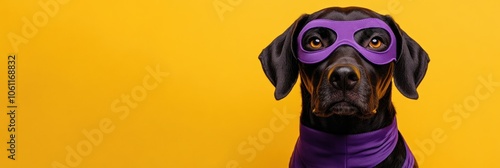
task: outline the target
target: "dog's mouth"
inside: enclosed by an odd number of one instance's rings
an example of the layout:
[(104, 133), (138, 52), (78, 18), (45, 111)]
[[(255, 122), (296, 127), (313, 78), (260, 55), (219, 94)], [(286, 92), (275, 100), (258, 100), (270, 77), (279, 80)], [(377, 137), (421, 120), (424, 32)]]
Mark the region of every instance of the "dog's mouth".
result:
[(345, 116), (349, 116), (359, 114), (360, 112), (360, 108), (354, 104), (346, 101), (341, 101), (333, 103), (323, 110), (315, 108), (313, 111), (314, 114), (319, 117), (329, 117), (333, 115)]

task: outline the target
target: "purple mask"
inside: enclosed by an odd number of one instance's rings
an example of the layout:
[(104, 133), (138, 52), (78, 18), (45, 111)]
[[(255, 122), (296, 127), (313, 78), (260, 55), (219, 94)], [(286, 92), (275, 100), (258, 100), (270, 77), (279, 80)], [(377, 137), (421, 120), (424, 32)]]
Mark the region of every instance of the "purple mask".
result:
[[(303, 63), (308, 64), (312, 64), (320, 62), (327, 58), (335, 49), (342, 45), (347, 45), (352, 47), (355, 49), (369, 61), (374, 64), (381, 65), (389, 63), (394, 60), (396, 60), (396, 38), (390, 27), (382, 20), (373, 18), (349, 21), (337, 21), (325, 19), (317, 19), (310, 22), (305, 25), (297, 37), (299, 49), (298, 50), (298, 59)], [(380, 28), (388, 32), (390, 36), (390, 43), (385, 51), (377, 51), (371, 50), (359, 45), (354, 39), (354, 35), (357, 31), (369, 28)], [(302, 45), (302, 37), (308, 30), (319, 27), (330, 29), (336, 33), (337, 37), (336, 41), (331, 45), (323, 49), (314, 51), (305, 51)]]

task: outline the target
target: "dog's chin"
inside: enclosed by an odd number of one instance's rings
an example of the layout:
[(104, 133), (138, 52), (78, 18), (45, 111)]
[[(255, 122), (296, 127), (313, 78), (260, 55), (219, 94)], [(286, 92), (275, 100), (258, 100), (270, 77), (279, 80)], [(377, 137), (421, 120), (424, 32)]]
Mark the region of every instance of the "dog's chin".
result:
[(344, 102), (339, 102), (335, 103), (329, 107), (324, 109), (327, 109), (325, 110), (319, 110), (317, 111), (313, 110), (313, 114), (317, 116), (318, 117), (324, 117), (339, 116), (343, 116), (347, 117), (350, 116), (362, 118), (368, 118), (375, 114), (365, 112), (363, 112), (367, 110), (361, 110), (361, 108), (357, 106), (347, 102), (342, 101)]

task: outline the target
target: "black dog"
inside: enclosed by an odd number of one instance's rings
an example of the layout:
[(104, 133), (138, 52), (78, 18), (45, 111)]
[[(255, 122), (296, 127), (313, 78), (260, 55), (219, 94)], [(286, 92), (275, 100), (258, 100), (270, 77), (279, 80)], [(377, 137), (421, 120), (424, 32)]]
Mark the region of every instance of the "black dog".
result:
[[(393, 122), (396, 112), (391, 100), (392, 77), (399, 91), (405, 96), (412, 99), (418, 99), (418, 94), (416, 89), (426, 73), (427, 67), (430, 60), (426, 52), (396, 24), (390, 16), (381, 15), (365, 8), (353, 7), (342, 8), (334, 7), (321, 10), (310, 15), (306, 14), (299, 17), (284, 33), (279, 36), (268, 46), (262, 52), (259, 56), (264, 72), (275, 88), (274, 95), (277, 101), (288, 95), (300, 74), (301, 78), (302, 111), (300, 120), (302, 125), (323, 132), (335, 135), (347, 135), (364, 133), (381, 129), (388, 126)], [(300, 62), (297, 58), (298, 43), (302, 43), (306, 50), (313, 45), (325, 47), (332, 44), (336, 37), (335, 32), (322, 29), (313, 29), (305, 33), (315, 37), (314, 41), (304, 38), (303, 41), (297, 41), (298, 34), (306, 23), (316, 19), (326, 19), (340, 21), (358, 20), (366, 18), (377, 18), (388, 24), (396, 36), (397, 52), (397, 61), (382, 65), (377, 65), (368, 61), (354, 48), (346, 45), (340, 46), (332, 52), (326, 59), (314, 64), (307, 64)], [(400, 134), (394, 149), (389, 156), (374, 167), (401, 167), (405, 161), (406, 153), (405, 142)], [(358, 44), (368, 47), (374, 43), (381, 43), (382, 47), (387, 46), (388, 42), (383, 39), (389, 39), (387, 32), (372, 30), (363, 30), (355, 34), (354, 39)], [(414, 167), (419, 167), (415, 163)]]

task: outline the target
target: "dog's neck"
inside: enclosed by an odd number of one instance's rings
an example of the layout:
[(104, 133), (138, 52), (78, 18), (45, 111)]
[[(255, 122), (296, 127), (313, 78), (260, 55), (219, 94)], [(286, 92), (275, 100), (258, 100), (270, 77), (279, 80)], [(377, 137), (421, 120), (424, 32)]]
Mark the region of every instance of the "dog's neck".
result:
[(362, 119), (354, 116), (338, 116), (334, 115), (329, 117), (318, 117), (312, 113), (311, 102), (310, 100), (311, 96), (303, 84), (301, 84), (302, 104), (301, 123), (304, 125), (317, 130), (334, 134), (355, 134), (368, 132), (380, 129), (385, 127), (391, 124), (395, 116), (395, 109), (391, 101), (391, 84), (388, 88), (384, 96), (380, 99), (376, 114), (370, 118), (366, 119)]

